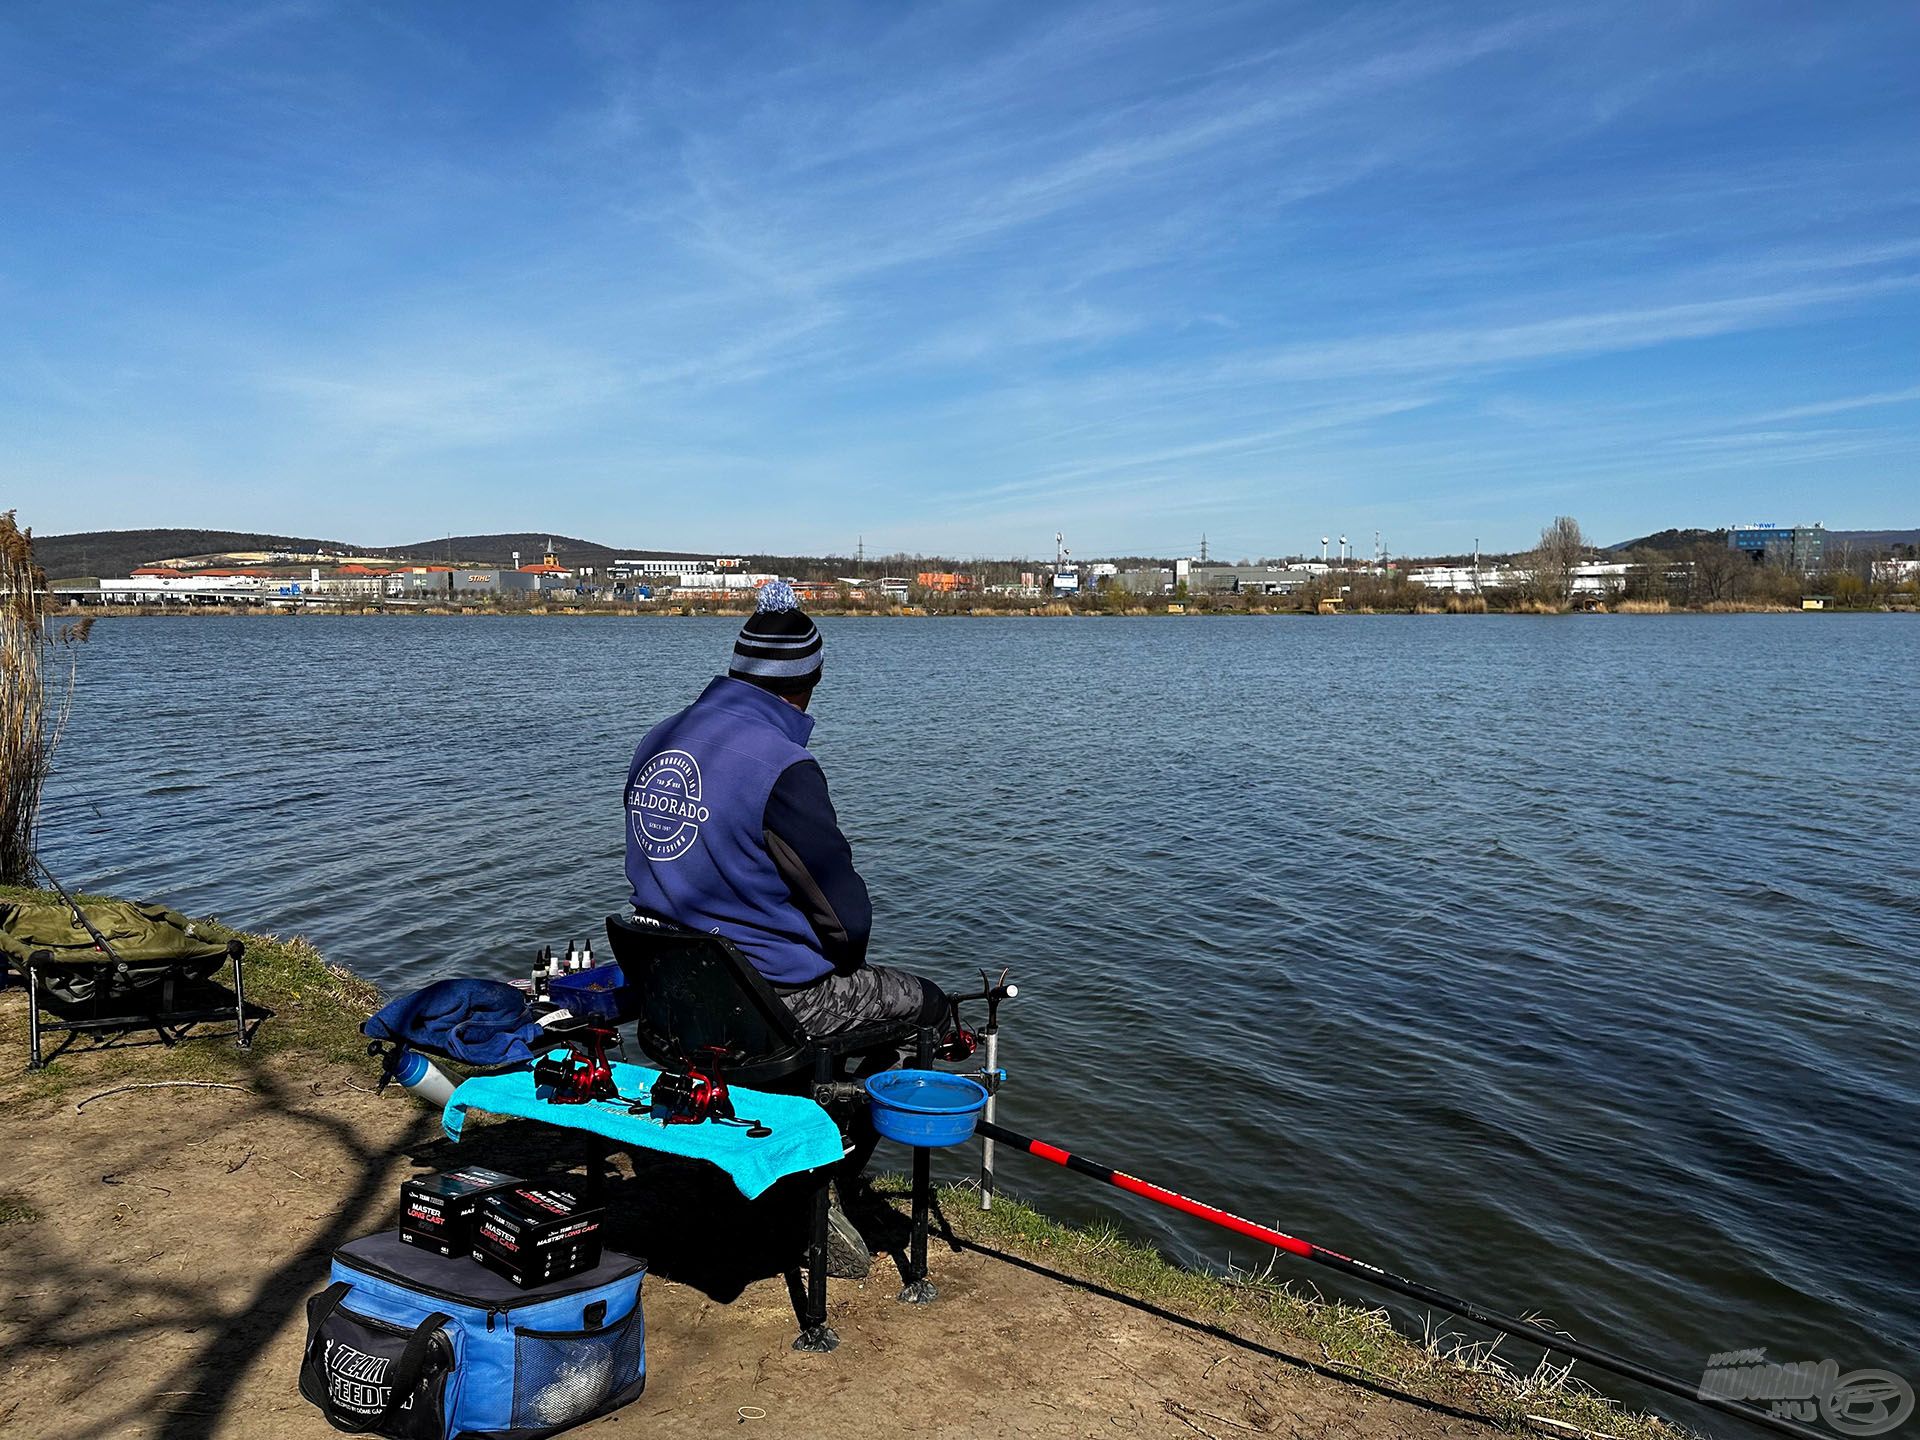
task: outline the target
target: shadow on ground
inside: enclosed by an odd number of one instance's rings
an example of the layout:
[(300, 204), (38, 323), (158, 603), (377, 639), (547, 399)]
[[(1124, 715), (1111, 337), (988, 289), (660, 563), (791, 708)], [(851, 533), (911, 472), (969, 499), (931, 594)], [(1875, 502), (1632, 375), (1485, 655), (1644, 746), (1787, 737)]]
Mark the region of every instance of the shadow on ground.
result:
[[(440, 1139), (432, 1111), (342, 1078), (273, 1065), (255, 1073), (252, 1089), (153, 1089), (113, 1095), (78, 1112), (67, 1101), (0, 1116), (7, 1177), (40, 1218), (0, 1225), (0, 1432), (12, 1437), (294, 1440), (331, 1433), (295, 1390), (307, 1299), (324, 1287), (329, 1252), (350, 1238), (396, 1222), (399, 1181), (421, 1171), (475, 1163), (529, 1176), (580, 1167), (579, 1137), (520, 1120), (474, 1125), (458, 1147)], [(645, 1256), (661, 1285), (646, 1300), (651, 1377), (646, 1401), (606, 1423), (611, 1429), (673, 1440), (732, 1427), (743, 1404), (759, 1408), (792, 1436), (857, 1432), (882, 1414), (900, 1431), (1075, 1436), (1112, 1429), (1170, 1435), (1223, 1426), (1301, 1440), (1482, 1434), (1469, 1413), (1434, 1404), (938, 1229), (931, 1263), (941, 1299), (928, 1307), (895, 1304), (898, 1283), (883, 1262), (867, 1285), (835, 1284), (830, 1299), (844, 1345), (831, 1358), (793, 1353), (794, 1315), (777, 1281), (802, 1251), (807, 1211), (804, 1182), (747, 1202), (724, 1176), (694, 1163), (620, 1150), (600, 1172), (612, 1247)], [(908, 1238), (903, 1195), (856, 1212), (873, 1239), (899, 1250)]]
[[(66, 1229), (58, 1211), (7, 1240), (1, 1255), (12, 1291), (5, 1302), (6, 1357), (13, 1372), (56, 1355), (67, 1374), (102, 1375), (137, 1364), (151, 1380), (139, 1392), (97, 1414), (92, 1404), (74, 1406), (59, 1432), (70, 1440), (109, 1436), (138, 1420), (166, 1440), (203, 1436), (231, 1406), (236, 1388), (272, 1339), (303, 1306), (334, 1247), (394, 1215), (393, 1168), (431, 1123), (424, 1111), (402, 1112), (400, 1134), (385, 1144), (369, 1139), (364, 1126), (326, 1106), (296, 1080), (262, 1069), (242, 1099), (175, 1100), (168, 1122), (136, 1131), (133, 1139), (90, 1149), (84, 1135), (107, 1121), (95, 1111), (65, 1116), (72, 1152), (63, 1158), (68, 1182), (85, 1192), (105, 1187), (86, 1223)], [(237, 1145), (260, 1122), (279, 1130), (292, 1122), (302, 1151), (323, 1156), (345, 1185), (329, 1185), (315, 1225), (294, 1245), (261, 1244), (252, 1282), (239, 1291), (207, 1284), (192, 1268), (169, 1265), (173, 1237), (211, 1230), (242, 1252), (252, 1243), (244, 1211), (178, 1203), (189, 1193), (186, 1184), (171, 1185), (186, 1150), (178, 1123), (180, 1105), (212, 1103), (212, 1125), (192, 1138), (202, 1143), (228, 1136)], [(302, 1203), (298, 1192), (311, 1185), (295, 1163), (283, 1161), (287, 1173), (270, 1207)], [(142, 1233), (141, 1244), (159, 1246), (144, 1255), (123, 1254), (117, 1241)], [(250, 1150), (227, 1173), (235, 1174), (255, 1159)]]

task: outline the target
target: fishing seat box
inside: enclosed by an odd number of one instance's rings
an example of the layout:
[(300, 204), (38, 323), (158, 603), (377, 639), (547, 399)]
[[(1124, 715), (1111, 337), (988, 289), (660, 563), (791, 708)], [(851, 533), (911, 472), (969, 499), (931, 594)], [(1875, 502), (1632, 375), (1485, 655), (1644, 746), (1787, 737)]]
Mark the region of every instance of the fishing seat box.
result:
[(442, 1173), (413, 1178), (402, 1183), (399, 1231), (402, 1241), (444, 1256), (466, 1256), (472, 1251), (476, 1212), (487, 1195), (524, 1182), (522, 1178), (479, 1167), (466, 1167)]
[(308, 1331), (299, 1380), (300, 1392), (336, 1429), (398, 1440), (542, 1440), (639, 1398), (645, 1386), (645, 1351), (641, 1293), (645, 1265), (633, 1257), (609, 1251), (590, 1270), (524, 1290), (465, 1256), (443, 1257), (405, 1243), (390, 1229), (349, 1242), (333, 1254), (329, 1286), (307, 1304)]
[(537, 1181), (491, 1191), (483, 1197), (475, 1214), (471, 1257), (519, 1286), (545, 1284), (593, 1267), (600, 1259), (604, 1209), (587, 1206), (573, 1192)]

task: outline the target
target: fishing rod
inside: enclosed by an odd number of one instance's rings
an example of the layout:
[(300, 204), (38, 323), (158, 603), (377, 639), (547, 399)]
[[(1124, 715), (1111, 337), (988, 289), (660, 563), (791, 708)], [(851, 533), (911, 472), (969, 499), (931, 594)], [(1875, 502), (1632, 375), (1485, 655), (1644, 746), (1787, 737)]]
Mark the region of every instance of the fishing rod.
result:
[(123, 972), (126, 968), (125, 963), (113, 949), (109, 941), (93, 924), (73, 897), (38, 855), (34, 854), (31, 858), (33, 864), (50, 883), (69, 909), (74, 919), (94, 941), (96, 947), (118, 965)]
[(1761, 1426), (1806, 1440), (1832, 1440), (1822, 1432), (1738, 1400), (1701, 1392), (1701, 1387), (1606, 1349), (1559, 1334), (1534, 1321), (1487, 1308), (1359, 1260), (1239, 1216), (983, 1119), (976, 1126), (981, 1136), (1270, 1245), (1285, 1252), (1417, 1300), (1507, 1334), (1523, 1337), (1657, 1389), (1722, 1411)]

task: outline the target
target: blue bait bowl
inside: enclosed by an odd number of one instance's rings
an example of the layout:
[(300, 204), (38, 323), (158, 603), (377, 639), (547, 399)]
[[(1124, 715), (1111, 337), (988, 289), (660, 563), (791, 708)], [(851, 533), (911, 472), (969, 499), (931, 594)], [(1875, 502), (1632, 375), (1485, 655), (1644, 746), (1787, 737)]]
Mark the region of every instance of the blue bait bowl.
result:
[(868, 1079), (866, 1085), (874, 1126), (883, 1137), (914, 1147), (944, 1147), (963, 1143), (973, 1135), (977, 1119), (989, 1096), (985, 1088), (974, 1079), (937, 1071), (904, 1069), (883, 1072)]
[(548, 983), (548, 993), (551, 1000), (581, 1019), (616, 1024), (630, 1017), (626, 1013), (626, 984), (624, 972), (618, 964), (607, 964), (576, 972), (565, 973), (551, 977)]

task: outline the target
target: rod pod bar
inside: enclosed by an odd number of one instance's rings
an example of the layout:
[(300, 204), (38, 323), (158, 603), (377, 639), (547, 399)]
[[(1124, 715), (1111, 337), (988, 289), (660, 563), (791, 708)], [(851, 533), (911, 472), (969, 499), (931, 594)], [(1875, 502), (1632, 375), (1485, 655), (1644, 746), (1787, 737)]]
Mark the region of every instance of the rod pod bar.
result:
[(1801, 1440), (1832, 1440), (1826, 1433), (1784, 1418), (1742, 1401), (1701, 1393), (1699, 1387), (1630, 1358), (1555, 1332), (1532, 1321), (1487, 1308), (1197, 1200), (983, 1119), (975, 1127), (981, 1136), (1270, 1245), (1288, 1253), (1420, 1301), (1491, 1328), (1587, 1362), (1649, 1386)]

